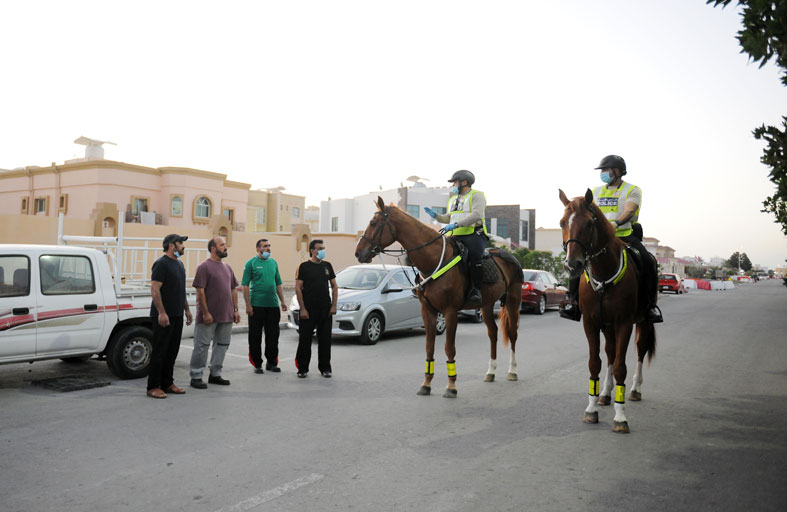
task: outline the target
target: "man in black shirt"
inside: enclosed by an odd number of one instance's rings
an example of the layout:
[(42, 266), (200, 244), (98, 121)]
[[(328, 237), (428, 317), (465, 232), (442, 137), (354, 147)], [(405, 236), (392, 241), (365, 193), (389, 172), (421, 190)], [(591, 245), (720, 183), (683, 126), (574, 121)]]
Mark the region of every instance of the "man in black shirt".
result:
[(152, 304), (150, 314), (154, 321), (153, 344), (147, 388), (147, 395), (153, 398), (162, 399), (167, 397), (167, 392), (174, 394), (185, 394), (185, 390), (175, 385), (173, 378), (174, 364), (178, 354), (182, 332), (184, 311), (186, 318), (186, 326), (192, 323), (192, 315), (186, 299), (185, 289), (186, 277), (184, 265), (177, 259), (185, 252), (183, 243), (189, 237), (172, 234), (165, 237), (162, 244), (165, 254), (154, 263), (152, 268), (151, 283)]
[[(325, 256), (325, 247), (322, 240), (312, 240), (309, 245), (310, 258), (299, 266), (296, 278), (296, 295), (300, 306), (299, 329), (299, 341), (295, 359), (298, 378), (305, 378), (309, 370), (312, 335), (316, 326), (318, 341), (318, 367), (323, 377), (330, 378), (332, 373), (330, 360), (331, 354), (331, 339), (332, 321), (337, 309), (338, 289), (333, 269), (330, 263), (323, 260)], [(329, 295), (329, 283), (332, 291)]]

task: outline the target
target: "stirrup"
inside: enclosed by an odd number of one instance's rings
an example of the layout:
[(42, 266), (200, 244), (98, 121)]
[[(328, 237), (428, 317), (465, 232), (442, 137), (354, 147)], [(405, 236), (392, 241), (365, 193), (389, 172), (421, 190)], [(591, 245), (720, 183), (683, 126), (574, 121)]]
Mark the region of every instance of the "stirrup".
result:
[(570, 302), (562, 301), (559, 307), (559, 314), (561, 318), (563, 318), (575, 321), (580, 321), (582, 313), (577, 304)]
[(469, 290), (467, 301), (467, 305), (474, 307), (480, 307), (482, 300), (482, 296), (480, 290), (474, 287)]
[(657, 305), (652, 305), (654, 306), (649, 307), (647, 313), (648, 321), (652, 323), (661, 323), (664, 321), (663, 318), (662, 313), (660, 309)]

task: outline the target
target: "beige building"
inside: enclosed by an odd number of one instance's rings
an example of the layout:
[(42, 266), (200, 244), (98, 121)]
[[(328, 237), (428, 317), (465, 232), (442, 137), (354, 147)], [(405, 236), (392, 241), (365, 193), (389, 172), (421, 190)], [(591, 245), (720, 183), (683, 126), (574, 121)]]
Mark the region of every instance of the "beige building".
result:
[(305, 197), (282, 193), (282, 187), (271, 189), (248, 190), (248, 198), (246, 220), (246, 231), (271, 232), (291, 232), (294, 225), (305, 223)]

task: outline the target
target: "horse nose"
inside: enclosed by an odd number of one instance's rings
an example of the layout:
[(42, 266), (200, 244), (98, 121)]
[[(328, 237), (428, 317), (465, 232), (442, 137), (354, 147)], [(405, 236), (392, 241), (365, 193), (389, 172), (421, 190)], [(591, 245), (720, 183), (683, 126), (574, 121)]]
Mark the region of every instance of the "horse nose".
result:
[(579, 274), (582, 268), (581, 262), (575, 259), (569, 259), (564, 262), (564, 268), (573, 276)]

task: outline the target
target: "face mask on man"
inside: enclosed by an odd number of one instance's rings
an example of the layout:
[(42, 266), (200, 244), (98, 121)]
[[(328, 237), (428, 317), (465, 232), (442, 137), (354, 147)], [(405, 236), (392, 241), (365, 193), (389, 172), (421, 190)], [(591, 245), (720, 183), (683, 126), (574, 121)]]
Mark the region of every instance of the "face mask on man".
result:
[(600, 173), (600, 178), (603, 183), (608, 184), (612, 182), (613, 180), (611, 174), (607, 171), (605, 171)]
[(321, 249), (317, 251), (316, 257), (320, 260), (324, 259), (326, 253), (325, 249)]
[(264, 251), (260, 253), (261, 260), (262, 259), (268, 259), (272, 253)]
[(459, 194), (459, 187), (455, 186), (452, 186), (450, 189), (450, 193), (453, 195), (455, 195)]

